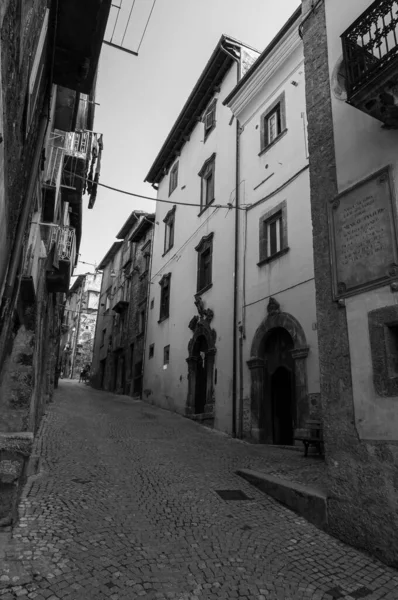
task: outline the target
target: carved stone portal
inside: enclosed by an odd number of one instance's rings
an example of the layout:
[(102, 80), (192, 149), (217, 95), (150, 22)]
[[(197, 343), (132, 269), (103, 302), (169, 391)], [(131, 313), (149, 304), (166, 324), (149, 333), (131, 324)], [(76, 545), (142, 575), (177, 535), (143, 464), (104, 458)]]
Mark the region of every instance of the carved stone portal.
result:
[(194, 333), (188, 345), (188, 358), (186, 359), (188, 364), (188, 393), (185, 414), (191, 418), (199, 421), (210, 420), (214, 419), (214, 366), (216, 350), (215, 344), (217, 336), (215, 330), (209, 326), (214, 316), (213, 310), (205, 307), (202, 298), (196, 295), (194, 303), (198, 311), (198, 315), (195, 315), (190, 321), (188, 327)]

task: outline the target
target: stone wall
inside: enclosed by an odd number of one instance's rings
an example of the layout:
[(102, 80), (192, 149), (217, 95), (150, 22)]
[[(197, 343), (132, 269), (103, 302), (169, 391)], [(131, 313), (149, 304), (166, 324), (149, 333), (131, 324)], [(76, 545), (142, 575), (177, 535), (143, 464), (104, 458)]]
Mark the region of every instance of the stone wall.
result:
[[(47, 292), (46, 285), (45, 259), (41, 259), (39, 267), (40, 275), (35, 302), (28, 305), (23, 303), (19, 295), (19, 271), (6, 300), (2, 298), (0, 321), (0, 524), (13, 520), (14, 511), (33, 437), (54, 388), (57, 339), (59, 332), (59, 308), (61, 298)], [(49, 101), (48, 88), (49, 61), (42, 78), (30, 127), (26, 129), (26, 97), (31, 67), (43, 22), (47, 1), (41, 0), (25, 4), (21, 15), (20, 11), (21, 3), (17, 0), (6, 0), (1, 6), (0, 19), (1, 59), (4, 113), (4, 125), (5, 178), (8, 246), (10, 250), (9, 262), (15, 251), (16, 230), (27, 191), (27, 187), (34, 156), (39, 142), (39, 120)], [(24, 247), (19, 266), (21, 270), (30, 226), (29, 218), (23, 241)], [(35, 207), (32, 196), (30, 209), (31, 215)]]
[(329, 75), (326, 24), (324, 2), (315, 3), (316, 9), (309, 15), (309, 11), (314, 4), (308, 0), (303, 0), (303, 34), (305, 54), (306, 89), (311, 182), (311, 201), (312, 217), (321, 384), (321, 407), (324, 426), (325, 448), (329, 479), (328, 506), (330, 532), (343, 540), (376, 555), (391, 565), (398, 566), (398, 446), (391, 443), (361, 442), (355, 428), (349, 342), (345, 308), (332, 300), (332, 280), (327, 203), (337, 195), (336, 166)]

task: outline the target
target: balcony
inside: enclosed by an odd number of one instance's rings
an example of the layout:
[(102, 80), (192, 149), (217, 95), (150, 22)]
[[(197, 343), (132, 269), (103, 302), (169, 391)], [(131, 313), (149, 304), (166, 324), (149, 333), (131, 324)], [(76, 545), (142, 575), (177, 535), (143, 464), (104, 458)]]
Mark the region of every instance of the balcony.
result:
[(54, 130), (51, 134), (46, 154), (46, 161), (44, 170), (43, 185), (43, 220), (46, 222), (53, 222), (55, 219), (63, 169), (65, 150), (65, 133)]
[(112, 309), (116, 313), (120, 314), (127, 309), (129, 305), (128, 288), (126, 284), (125, 284), (120, 287), (115, 295), (114, 302)]
[(60, 228), (54, 227), (51, 247), (52, 247), (49, 258), (49, 264), (47, 268), (47, 288), (49, 292), (62, 293), (67, 293), (70, 286), (70, 282), (76, 258), (76, 241), (74, 228), (68, 227)]
[(57, 84), (88, 95), (94, 87), (101, 48), (111, 6), (111, 0), (62, 0), (58, 0), (56, 20), (57, 24), (54, 58), (53, 82)]
[(390, 128), (398, 128), (398, 0), (376, 0), (368, 8), (341, 36), (346, 74), (347, 102), (367, 114), (377, 119)]

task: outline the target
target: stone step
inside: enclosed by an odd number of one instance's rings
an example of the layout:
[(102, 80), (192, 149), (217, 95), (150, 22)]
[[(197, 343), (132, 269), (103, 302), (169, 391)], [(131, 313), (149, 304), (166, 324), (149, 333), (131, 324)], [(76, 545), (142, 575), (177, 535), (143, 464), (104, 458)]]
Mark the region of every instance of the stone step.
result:
[(327, 495), (324, 491), (314, 487), (294, 482), (265, 473), (248, 469), (238, 469), (236, 473), (261, 491), (269, 495), (295, 512), (319, 528), (327, 532), (328, 526)]

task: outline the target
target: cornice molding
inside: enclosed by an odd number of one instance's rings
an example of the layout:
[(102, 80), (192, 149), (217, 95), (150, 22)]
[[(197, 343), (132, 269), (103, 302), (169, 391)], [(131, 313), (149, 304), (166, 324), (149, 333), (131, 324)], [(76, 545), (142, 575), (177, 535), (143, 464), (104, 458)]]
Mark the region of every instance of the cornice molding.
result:
[(236, 96), (230, 104), (230, 107), (234, 115), (238, 118), (240, 114), (259, 92), (263, 89), (265, 85), (281, 67), (294, 52), (302, 45), (302, 41), (298, 33), (297, 27), (294, 27), (285, 39), (267, 58), (261, 66), (249, 80), (245, 86), (238, 92)]

